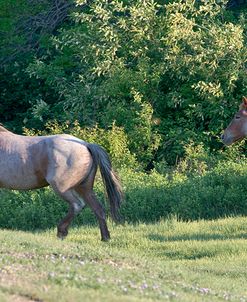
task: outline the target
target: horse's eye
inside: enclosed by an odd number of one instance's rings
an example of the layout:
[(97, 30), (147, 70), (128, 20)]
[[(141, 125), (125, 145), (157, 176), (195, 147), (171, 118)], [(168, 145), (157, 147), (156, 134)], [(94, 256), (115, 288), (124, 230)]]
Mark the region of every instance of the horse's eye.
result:
[(235, 119), (240, 119), (240, 116), (235, 116)]

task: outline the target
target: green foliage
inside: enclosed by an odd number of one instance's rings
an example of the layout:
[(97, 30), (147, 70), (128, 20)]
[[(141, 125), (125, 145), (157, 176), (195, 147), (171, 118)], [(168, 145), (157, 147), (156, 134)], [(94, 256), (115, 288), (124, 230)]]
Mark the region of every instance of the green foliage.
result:
[(231, 17), (224, 7), (225, 1), (171, 1), (163, 6), (152, 0), (140, 1), (103, 1), (95, 0), (87, 7), (81, 6), (85, 1), (77, 1), (78, 9), (74, 14), (75, 26), (61, 30), (60, 34), (53, 38), (53, 44), (57, 51), (53, 57), (44, 57), (31, 64), (28, 69), (30, 75), (43, 80), (60, 95), (62, 104), (66, 110), (74, 113), (79, 122), (88, 125), (99, 123), (100, 127), (114, 122), (125, 129), (130, 141), (130, 150), (135, 153), (139, 161), (148, 164), (158, 155), (158, 161), (164, 159), (170, 163), (175, 163), (176, 157), (184, 154), (184, 145), (192, 141), (198, 144), (202, 142), (211, 150), (218, 149), (217, 138), (230, 114), (235, 111), (242, 95), (246, 93), (246, 80), (244, 62), (246, 63), (245, 14), (238, 18)]
[[(37, 41), (41, 34), (41, 29), (35, 30), (29, 20), (37, 14), (45, 11), (50, 1), (44, 0), (40, 1), (10, 0), (0, 0), (0, 92), (0, 118), (1, 122), (7, 125), (15, 131), (20, 132), (23, 125), (40, 128), (42, 127), (42, 122), (40, 119), (40, 115), (35, 112), (38, 103), (43, 99), (47, 103), (52, 105), (49, 114), (45, 114), (45, 119), (50, 119), (56, 117), (56, 111), (58, 108), (56, 105), (57, 96), (52, 88), (46, 86), (43, 80), (30, 79), (26, 69), (33, 59), (36, 52), (42, 52), (42, 47)], [(40, 20), (35, 21), (40, 22)]]
[(184, 158), (180, 160), (175, 169), (176, 169), (176, 173), (188, 175), (204, 175), (206, 171), (210, 168), (209, 164), (211, 163), (209, 162), (214, 160), (214, 157), (210, 155), (208, 151), (206, 150), (202, 144), (196, 145), (193, 144), (195, 143), (191, 143), (185, 146), (185, 154)]
[(7, 228), (18, 229), (21, 225), (21, 229), (26, 230), (37, 229), (42, 228), (42, 224), (47, 227), (51, 227), (58, 222), (57, 221), (65, 211), (65, 204), (53, 195), (50, 190), (44, 190), (25, 192), (21, 193), (17, 191), (0, 190), (1, 200), (1, 212), (0, 214), (1, 228)]
[[(180, 162), (185, 153), (185, 146), (191, 143), (197, 146), (201, 144), (211, 153), (217, 153), (222, 147), (218, 137), (226, 123), (238, 106), (242, 96), (246, 94), (247, 81), (245, 64), (247, 60), (246, 43), (246, 10), (233, 13), (225, 9), (226, 1), (184, 1), (180, 0), (168, 1), (139, 0), (129, 1), (92, 1), (86, 6), (84, 1), (75, 0), (70, 19), (63, 23), (53, 34), (37, 30), (33, 36), (34, 45), (28, 43), (29, 31), (25, 31), (25, 22), (37, 16), (45, 16), (51, 4), (49, 1), (43, 0), (33, 5), (25, 1), (6, 0), (0, 2), (0, 30), (2, 37), (0, 44), (1, 79), (0, 84), (0, 120), (19, 133), (23, 125), (28, 128), (43, 129), (46, 122), (56, 119), (63, 123), (77, 121), (84, 127), (93, 127), (97, 124), (99, 128), (106, 129), (113, 124), (124, 129), (128, 142), (128, 148), (142, 167), (149, 169), (162, 163), (170, 165)], [(27, 45), (26, 51), (20, 51)], [(247, 150), (242, 146), (240, 150)]]
[[(226, 163), (220, 162), (217, 166), (206, 173), (196, 176), (188, 178), (185, 174), (179, 173), (176, 170), (171, 174), (165, 177), (155, 172), (150, 175), (131, 174), (123, 178), (126, 190), (126, 204), (123, 205), (123, 215), (129, 222), (138, 221), (156, 221), (160, 219), (171, 215), (175, 215), (183, 220), (206, 219), (212, 219), (234, 215), (247, 215), (246, 208), (247, 203), (245, 191), (245, 185), (247, 180), (246, 165), (232, 163), (230, 162)], [(197, 169), (201, 174), (201, 163)]]

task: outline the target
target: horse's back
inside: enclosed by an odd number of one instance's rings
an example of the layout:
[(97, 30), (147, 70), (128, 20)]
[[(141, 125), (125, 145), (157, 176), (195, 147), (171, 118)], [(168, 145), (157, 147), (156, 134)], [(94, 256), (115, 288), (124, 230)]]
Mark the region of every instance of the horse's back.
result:
[(9, 134), (0, 135), (0, 163), (1, 167), (0, 174), (0, 186), (15, 189), (30, 189), (42, 187), (54, 182), (62, 188), (62, 190), (66, 190), (74, 185), (79, 183), (85, 176), (91, 163), (91, 156), (86, 146), (85, 142), (75, 137), (68, 135), (34, 136), (34, 137)]
[(15, 135), (10, 132), (0, 136), (0, 186), (2, 187), (14, 189), (30, 189), (47, 185), (47, 183), (44, 179), (43, 175), (41, 175), (41, 165), (42, 159), (45, 155), (42, 148), (40, 148), (40, 141), (37, 136), (32, 138), (23, 136)]

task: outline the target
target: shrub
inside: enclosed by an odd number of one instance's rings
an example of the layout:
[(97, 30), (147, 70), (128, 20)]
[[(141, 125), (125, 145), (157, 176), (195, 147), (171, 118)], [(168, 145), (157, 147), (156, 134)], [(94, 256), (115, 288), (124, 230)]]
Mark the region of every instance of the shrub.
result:
[(247, 202), (245, 188), (247, 180), (247, 166), (242, 163), (236, 163), (230, 162), (226, 163), (220, 162), (215, 167), (202, 176), (191, 176), (186, 178), (182, 174), (181, 177), (175, 177), (171, 180), (155, 172), (144, 177), (140, 175), (130, 174), (127, 183), (125, 183), (126, 197), (126, 203), (123, 207), (123, 215), (129, 221), (156, 221), (161, 218), (165, 218), (171, 215), (175, 215), (180, 219), (186, 220), (203, 219), (213, 219), (226, 216), (235, 215), (247, 215)]

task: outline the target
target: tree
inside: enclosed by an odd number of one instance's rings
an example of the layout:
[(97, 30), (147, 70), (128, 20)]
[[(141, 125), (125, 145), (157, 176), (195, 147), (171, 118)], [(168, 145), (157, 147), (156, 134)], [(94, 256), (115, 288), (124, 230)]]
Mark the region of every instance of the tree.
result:
[[(214, 0), (197, 2), (193, 1), (174, 1), (165, 5), (160, 5), (151, 0), (141, 1), (94, 1), (90, 6), (85, 8), (85, 1), (78, 1), (76, 5), (83, 5), (81, 10), (74, 13), (75, 26), (63, 29), (59, 35), (53, 38), (53, 44), (57, 51), (54, 57), (40, 59), (29, 67), (29, 74), (43, 80), (60, 94), (63, 100), (63, 106), (84, 125), (98, 123), (103, 126), (109, 125), (115, 120), (117, 125), (124, 127), (131, 141), (131, 149), (139, 158), (147, 163), (152, 160), (159, 144), (159, 156), (163, 156), (171, 162), (183, 153), (183, 145), (190, 141), (203, 142), (212, 148), (217, 148), (216, 138), (230, 112), (234, 111), (241, 95), (246, 93), (246, 72), (244, 64), (246, 60), (246, 43), (244, 33), (244, 17), (236, 24), (229, 21), (229, 17), (224, 18), (226, 1), (219, 2)], [(163, 143), (159, 143), (161, 134)], [(222, 107), (222, 99), (226, 103)]]
[(227, 3), (227, 8), (231, 9), (236, 8), (243, 7), (241, 6), (247, 5), (247, 1), (245, 0), (229, 0)]
[[(55, 117), (54, 113), (58, 97), (51, 87), (48, 88), (42, 80), (31, 79), (25, 70), (28, 64), (33, 60), (34, 56), (38, 57), (49, 53), (49, 39), (51, 35), (56, 33), (61, 24), (65, 25), (65, 21), (68, 20), (69, 10), (74, 6), (74, 2), (62, 0), (54, 0), (50, 1), (44, 0), (38, 1), (30, 0), (26, 1), (22, 0), (18, 1), (12, 0), (0, 0), (0, 99), (0, 120), (11, 127), (16, 131), (20, 131), (23, 123), (28, 122), (26, 125), (40, 127), (43, 123), (42, 119)], [(54, 107), (54, 111), (51, 113), (50, 106)]]

